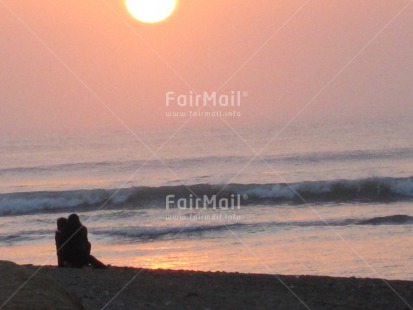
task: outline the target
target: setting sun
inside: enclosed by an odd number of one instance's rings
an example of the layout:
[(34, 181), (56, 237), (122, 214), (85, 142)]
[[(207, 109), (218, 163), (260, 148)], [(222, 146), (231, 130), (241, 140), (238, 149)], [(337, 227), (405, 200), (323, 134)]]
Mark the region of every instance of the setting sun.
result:
[(126, 0), (126, 5), (129, 12), (134, 18), (142, 22), (149, 23), (156, 23), (164, 20), (170, 16), (173, 12), (176, 6), (176, 0)]

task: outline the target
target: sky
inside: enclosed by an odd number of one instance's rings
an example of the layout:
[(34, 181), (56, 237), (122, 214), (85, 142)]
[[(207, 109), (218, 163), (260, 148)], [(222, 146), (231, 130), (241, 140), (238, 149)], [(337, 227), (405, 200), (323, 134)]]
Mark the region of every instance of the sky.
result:
[[(161, 23), (147, 24), (134, 20), (127, 11), (123, 0), (75, 0), (67, 1), (45, 0), (0, 0), (0, 135), (112, 129), (129, 127), (144, 130), (164, 128), (176, 128), (186, 122), (188, 126), (206, 125), (217, 126), (225, 122), (244, 125), (315, 121), (313, 122), (381, 120), (413, 117), (413, 4), (406, 6), (410, 0), (308, 0), (179, 0), (176, 10), (171, 17)], [(238, 91), (242, 93), (241, 103), (235, 107), (238, 116), (221, 118), (201, 117), (167, 117), (166, 112), (195, 111), (193, 107), (166, 104), (166, 94), (171, 91), (176, 96), (215, 91), (223, 95)], [(232, 107), (219, 107), (215, 110), (232, 111)], [(201, 111), (211, 111), (208, 106)]]

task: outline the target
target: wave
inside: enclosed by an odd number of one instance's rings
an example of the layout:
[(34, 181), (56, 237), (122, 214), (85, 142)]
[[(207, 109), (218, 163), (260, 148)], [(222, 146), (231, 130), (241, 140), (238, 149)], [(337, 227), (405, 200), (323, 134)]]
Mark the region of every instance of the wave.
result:
[(382, 202), (403, 201), (413, 199), (413, 177), (403, 178), (371, 178), (351, 180), (345, 180), (313, 181), (285, 184), (243, 185), (238, 185), (253, 202), (282, 202), (305, 203), (328, 202)]
[(15, 243), (35, 240), (42, 239), (47, 234), (48, 238), (52, 237), (55, 233), (51, 230), (39, 229), (33, 229), (31, 230), (25, 230), (17, 231), (13, 233), (6, 233), (0, 234), (0, 243), (10, 244)]
[(198, 236), (204, 233), (209, 233), (225, 231), (229, 229), (237, 229), (244, 228), (247, 226), (251, 226), (254, 224), (248, 224), (239, 223), (235, 224), (216, 224), (206, 225), (184, 226), (158, 227), (132, 227), (112, 228), (108, 230), (94, 230), (92, 234), (105, 236), (118, 239), (119, 238), (123, 239), (148, 241), (162, 238), (163, 239), (171, 239), (179, 237), (186, 238), (191, 235)]
[(236, 223), (231, 223), (227, 224), (221, 223), (215, 224), (212, 222), (207, 225), (179, 226), (157, 227), (137, 227), (133, 226), (116, 228), (93, 230), (93, 234), (105, 237), (116, 239), (116, 241), (123, 240), (132, 242), (139, 241), (150, 241), (160, 239), (164, 239), (191, 238), (189, 237), (199, 238), (207, 234), (210, 237), (222, 237), (228, 230), (244, 232), (263, 230), (269, 231), (283, 229), (290, 227), (332, 227), (362, 225), (413, 225), (413, 217), (406, 215), (389, 215), (391, 216), (376, 217), (365, 219), (356, 219), (352, 218), (336, 220), (322, 221), (302, 221), (280, 222)]
[[(31, 173), (53, 172), (72, 171), (80, 171), (101, 169), (116, 170), (127, 170), (141, 166), (164, 169), (164, 163), (173, 168), (182, 166), (205, 165), (213, 165), (224, 162), (229, 163), (233, 162), (238, 163), (241, 161), (248, 161), (250, 156), (234, 155), (232, 156), (203, 156), (183, 158), (169, 158), (164, 160), (162, 164), (158, 159), (148, 160), (134, 160), (100, 161), (76, 162), (39, 166), (18, 166), (5, 168), (0, 168), (0, 174)], [(392, 159), (413, 159), (413, 148), (408, 147), (406, 148), (396, 148), (388, 150), (357, 150), (334, 152), (326, 152), (296, 153), (272, 155), (265, 155), (261, 156), (267, 163), (274, 164), (284, 162), (295, 164), (299, 163), (301, 164), (305, 162), (311, 164), (317, 163), (350, 161), (364, 161)]]
[[(395, 158), (400, 159), (409, 159), (413, 158), (413, 148), (407, 147), (409, 148), (395, 148), (388, 150), (356, 150), (336, 152), (316, 152), (304, 154), (288, 155), (277, 157), (281, 160), (300, 163), (306, 162), (311, 163), (321, 162), (323, 163), (327, 162), (358, 161), (385, 160), (387, 159), (391, 160)], [(273, 157), (264, 159), (271, 160)]]
[(206, 203), (208, 207), (223, 208), (227, 207), (235, 208), (239, 205), (249, 205), (264, 204), (268, 205), (291, 204), (344, 202), (353, 203), (388, 202), (407, 201), (413, 199), (413, 177), (403, 178), (375, 178), (350, 180), (306, 181), (308, 182), (265, 184), (234, 184), (224, 185), (204, 184), (152, 187), (136, 187), (120, 189), (108, 189), (38, 192), (0, 194), (0, 216), (17, 214), (40, 213), (102, 209), (129, 208), (133, 209), (144, 208), (165, 208), (167, 205), (172, 208), (179, 207), (198, 207), (203, 208)]
[[(405, 215), (391, 215), (387, 216), (359, 219), (352, 218), (342, 219), (312, 221), (266, 222), (244, 222), (234, 223), (216, 222), (212, 221), (207, 224), (195, 223), (189, 226), (185, 220), (183, 225), (157, 227), (131, 226), (118, 227), (114, 226), (100, 227), (89, 227), (89, 233), (99, 238), (107, 238), (115, 240), (116, 243), (145, 242), (160, 240), (170, 240), (209, 237), (216, 238), (225, 237), (230, 231), (247, 232), (265, 231), (269, 232), (293, 228), (316, 227), (338, 227), (360, 225), (366, 226), (393, 225), (413, 225), (413, 216)], [(0, 244), (11, 244), (31, 241), (47, 237), (49, 240), (55, 233), (51, 230), (38, 229), (20, 231), (10, 234), (0, 234)]]
[(357, 223), (359, 225), (400, 225), (413, 224), (413, 218), (412, 216), (404, 215), (390, 215), (392, 216), (376, 217), (369, 219), (362, 220)]

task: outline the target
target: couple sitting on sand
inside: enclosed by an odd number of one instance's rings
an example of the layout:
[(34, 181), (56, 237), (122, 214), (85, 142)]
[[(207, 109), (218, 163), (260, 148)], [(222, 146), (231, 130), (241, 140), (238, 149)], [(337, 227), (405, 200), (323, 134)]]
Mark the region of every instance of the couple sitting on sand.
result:
[(87, 232), (87, 228), (81, 224), (78, 214), (71, 214), (67, 219), (62, 217), (57, 220), (57, 230), (55, 234), (56, 248), (57, 252), (58, 264), (59, 267), (72, 267), (79, 268), (91, 265), (95, 268), (101, 269), (105, 269), (108, 267), (90, 254), (91, 250), (91, 244), (88, 240)]

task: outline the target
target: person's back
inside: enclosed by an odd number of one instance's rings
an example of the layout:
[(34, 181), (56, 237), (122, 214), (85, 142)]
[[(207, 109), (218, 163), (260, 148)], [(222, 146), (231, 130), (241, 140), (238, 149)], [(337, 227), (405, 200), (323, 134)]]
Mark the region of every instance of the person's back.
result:
[(58, 266), (60, 267), (64, 267), (65, 263), (65, 259), (64, 246), (65, 241), (64, 230), (66, 226), (68, 221), (67, 219), (62, 217), (57, 220), (57, 229), (55, 233), (55, 238), (56, 250), (58, 261)]
[(79, 217), (75, 214), (71, 214), (68, 219), (68, 222), (64, 231), (63, 235), (66, 242), (64, 246), (64, 253), (65, 257), (70, 264), (74, 267), (81, 267), (88, 264), (89, 250), (88, 252), (89, 244), (87, 234), (87, 228), (80, 223)]

